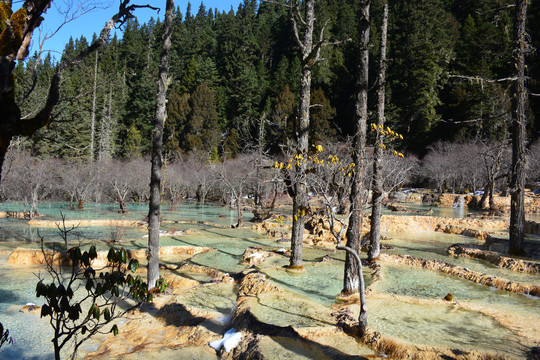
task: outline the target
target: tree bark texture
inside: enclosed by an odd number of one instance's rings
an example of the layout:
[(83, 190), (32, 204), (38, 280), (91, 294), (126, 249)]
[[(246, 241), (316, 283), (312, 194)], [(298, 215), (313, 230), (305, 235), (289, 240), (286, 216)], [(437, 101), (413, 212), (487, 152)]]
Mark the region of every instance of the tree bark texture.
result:
[(168, 56), (170, 51), (171, 45), (172, 24), (174, 15), (174, 0), (167, 0), (162, 48), (159, 71), (156, 111), (154, 121), (154, 127), (152, 143), (152, 159), (150, 188), (149, 221), (148, 229), (149, 233), (148, 248), (148, 289), (150, 290), (156, 287), (156, 283), (159, 278), (159, 235), (161, 191), (163, 134), (164, 124), (166, 117), (166, 97), (168, 82)]
[[(356, 169), (352, 183), (350, 198), (350, 209), (351, 215), (346, 235), (347, 241), (346, 246), (356, 251), (360, 255), (361, 231), (362, 227), (364, 178), (366, 137), (368, 110), (367, 106), (369, 51), (370, 27), (369, 11), (370, 9), (370, 0), (362, 0), (360, 5), (359, 38), (359, 49), (357, 83), (357, 91), (355, 107), (354, 123), (355, 133), (353, 143), (353, 151), (352, 158)], [(355, 259), (347, 252), (345, 264), (344, 283), (344, 287), (342, 293), (346, 295), (358, 291), (359, 282), (358, 269), (359, 265)]]
[(370, 242), (367, 259), (371, 261), (378, 258), (380, 253), (380, 228), (382, 212), (383, 188), (382, 163), (383, 151), (382, 147), (384, 138), (382, 131), (385, 121), (385, 96), (386, 74), (386, 49), (388, 16), (388, 4), (386, 3), (383, 10), (383, 16), (381, 29), (380, 48), (380, 55), (378, 81), (378, 86), (377, 127), (376, 133), (377, 135), (375, 144), (373, 166), (372, 193), (372, 207), (370, 237)]
[[(299, 120), (297, 132), (297, 153), (307, 153), (309, 144), (310, 102), (312, 68), (316, 60), (313, 57), (313, 50), (314, 10), (315, 0), (308, 0), (305, 4), (305, 26), (304, 37), (301, 41), (297, 38), (302, 50), (302, 65), (301, 94), (299, 110)], [(292, 267), (302, 267), (302, 262), (303, 238), (304, 234), (305, 214), (308, 206), (307, 191), (305, 181), (305, 164), (301, 161), (299, 166), (295, 169), (296, 173), (294, 185), (293, 208), (293, 218), (290, 265)], [(297, 35), (296, 25), (294, 22), (293, 26)]]
[(512, 125), (512, 170), (510, 186), (511, 192), (510, 238), (509, 253), (516, 254), (523, 254), (524, 250), (524, 224), (525, 220), (524, 211), (524, 194), (526, 159), (525, 151), (526, 135), (526, 125), (527, 121), (525, 112), (526, 108), (527, 90), (525, 84), (525, 54), (527, 50), (526, 28), (527, 4), (527, 0), (518, 0), (516, 3), (516, 12), (514, 24), (514, 60), (517, 73), (517, 78), (514, 83), (515, 92), (514, 95), (514, 113)]

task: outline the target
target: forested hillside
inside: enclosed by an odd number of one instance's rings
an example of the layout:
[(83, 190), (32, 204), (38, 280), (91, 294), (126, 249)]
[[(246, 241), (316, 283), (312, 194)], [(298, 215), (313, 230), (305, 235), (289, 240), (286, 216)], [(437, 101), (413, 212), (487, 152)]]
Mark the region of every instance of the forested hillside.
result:
[[(301, 61), (286, 7), (254, 0), (245, 0), (236, 11), (219, 13), (202, 5), (197, 9), (189, 6), (184, 14), (177, 9), (172, 42), (171, 65), (172, 81), (168, 97), (168, 113), (164, 141), (165, 156), (172, 160), (194, 152), (207, 154), (209, 159), (230, 158), (255, 147), (261, 138), (265, 150), (276, 155), (290, 141), (294, 141), (296, 112), (300, 87)], [(388, 72), (387, 85), (387, 124), (404, 137), (402, 149), (422, 156), (436, 140), (484, 143), (508, 139), (511, 116), (511, 82), (502, 79), (513, 76), (512, 53), (512, 0), (420, 0), (404, 1), (390, 0)], [(133, 19), (126, 24), (122, 39), (114, 37), (82, 66), (69, 70), (51, 124), (18, 144), (35, 156), (43, 155), (68, 159), (132, 159), (149, 154), (162, 24), (159, 20), (141, 24)], [(325, 60), (313, 69), (310, 143), (324, 143), (346, 139), (352, 132), (357, 45), (357, 1), (323, 0), (316, 3), (317, 35), (325, 25), (325, 38), (336, 45), (323, 47), (321, 55)], [(46, 54), (19, 64), (16, 73), (18, 98), (22, 100), (23, 116), (30, 114), (42, 106), (56, 62)], [(378, 52), (378, 37), (383, 0), (373, 0), (371, 9), (372, 39), (370, 67), (375, 80)], [(528, 136), (532, 141), (538, 136), (540, 100), (531, 96), (528, 114), (529, 119)], [(529, 32), (534, 45), (540, 40), (540, 5), (534, 1), (529, 8)], [(540, 92), (536, 79), (540, 70), (540, 62), (536, 54), (528, 57), (529, 87), (533, 93)], [(59, 61), (66, 61), (92, 39), (71, 39)], [(376, 93), (374, 85), (370, 95), (370, 108), (375, 109)], [(28, 98), (24, 96), (35, 84), (35, 89)]]

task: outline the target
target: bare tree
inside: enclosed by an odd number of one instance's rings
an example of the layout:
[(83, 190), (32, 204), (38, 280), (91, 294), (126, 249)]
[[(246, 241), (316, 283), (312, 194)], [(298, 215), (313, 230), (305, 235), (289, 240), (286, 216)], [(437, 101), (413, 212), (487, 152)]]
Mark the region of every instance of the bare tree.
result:
[[(286, 3), (276, 2), (268, 0), (269, 2), (288, 7), (294, 38), (301, 51), (302, 68), (300, 98), (300, 103), (298, 109), (298, 119), (295, 125), (296, 139), (296, 153), (301, 154), (308, 154), (309, 136), (311, 88), (312, 72), (314, 66), (321, 61), (320, 52), (322, 47), (332, 44), (324, 40), (325, 24), (321, 29), (318, 41), (314, 40), (315, 16), (315, 6), (316, 0), (307, 0), (303, 2), (296, 0), (291, 0)], [(302, 269), (302, 257), (305, 216), (307, 212), (308, 202), (306, 184), (302, 181), (295, 181), (290, 184), (288, 191), (293, 199), (293, 218), (291, 247), (290, 268)], [(305, 167), (302, 162), (295, 170), (297, 174), (294, 178), (298, 180), (305, 179), (302, 175), (305, 171)]]
[(234, 159), (226, 160), (221, 163), (213, 163), (211, 167), (220, 184), (221, 184), (230, 192), (231, 200), (231, 206), (234, 202), (237, 210), (237, 217), (238, 219), (236, 227), (242, 226), (243, 222), (242, 210), (243, 198), (247, 186), (256, 182), (257, 158), (257, 154), (251, 155), (245, 154)]
[(494, 192), (496, 181), (502, 178), (506, 178), (507, 176), (508, 166), (505, 166), (505, 155), (508, 154), (508, 146), (505, 140), (501, 142), (482, 143), (478, 146), (479, 153), (482, 157), (483, 160), (484, 178), (485, 183), (484, 192), (479, 205), (482, 208), (486, 207), (485, 204), (489, 198), (489, 209), (494, 209)]
[(52, 184), (59, 183), (58, 174), (55, 170), (58, 168), (58, 160), (52, 159), (43, 159), (32, 157), (20, 151), (14, 149), (13, 154), (9, 156), (10, 158), (9, 170), (6, 175), (6, 182), (3, 186), (4, 191), (11, 194), (11, 197), (24, 202), (25, 208), (25, 217), (32, 218), (38, 215), (38, 207), (40, 200), (50, 195), (52, 188)]
[(204, 204), (208, 195), (211, 191), (215, 183), (216, 179), (209, 166), (208, 162), (208, 158), (205, 154), (198, 152), (200, 153), (190, 153), (186, 160), (183, 163), (183, 169), (188, 189), (188, 191), (195, 195), (198, 202)]
[(165, 173), (168, 180), (165, 189), (169, 199), (173, 205), (176, 205), (179, 201), (187, 196), (188, 188), (187, 181), (185, 177), (186, 175), (184, 171), (185, 167), (184, 168), (183, 163), (179, 160), (169, 164)]
[(380, 224), (382, 213), (383, 187), (382, 169), (383, 143), (384, 137), (382, 131), (385, 121), (385, 97), (386, 75), (386, 49), (388, 18), (388, 4), (384, 3), (383, 17), (381, 29), (381, 38), (378, 83), (377, 128), (377, 132), (373, 160), (372, 200), (371, 226), (370, 231), (370, 243), (368, 253), (368, 259), (371, 261), (378, 258), (380, 251)]
[(137, 169), (133, 166), (133, 162), (112, 161), (114, 162), (109, 163), (106, 171), (108, 184), (111, 192), (110, 197), (119, 203), (119, 212), (124, 213), (128, 212), (126, 202), (129, 195), (133, 193), (132, 185), (132, 177), (141, 169)]
[[(346, 246), (359, 254), (361, 237), (364, 196), (364, 185), (363, 187), (366, 156), (366, 137), (368, 113), (368, 90), (370, 23), (370, 0), (361, 0), (359, 6), (358, 44), (359, 48), (359, 53), (357, 61), (358, 72), (356, 84), (357, 88), (354, 119), (353, 160), (356, 166), (350, 196), (350, 218), (346, 235), (347, 241)], [(351, 252), (347, 252), (345, 266), (343, 294), (348, 295), (352, 294), (358, 290), (359, 282), (359, 269), (360, 264)], [(367, 322), (367, 311), (365, 321)]]
[[(315, 17), (315, 0), (308, 0), (304, 2), (304, 16), (300, 16), (300, 4), (296, 1), (292, 2), (290, 9), (294, 35), (302, 53), (302, 73), (300, 103), (298, 113), (298, 126), (296, 130), (297, 138), (297, 153), (307, 153), (309, 144), (309, 124), (310, 102), (312, 69), (315, 63), (319, 60), (320, 46), (314, 47), (313, 37)], [(302, 268), (303, 235), (304, 237), (305, 213), (308, 207), (307, 200), (306, 183), (296, 181), (293, 185), (293, 220), (291, 246), (290, 267), (297, 268)], [(297, 21), (301, 21), (305, 26), (302, 40), (300, 37)], [(302, 173), (306, 170), (301, 166), (296, 169), (297, 172)]]
[(425, 177), (433, 182), (439, 193), (443, 192), (447, 183), (449, 178), (452, 176), (454, 169), (459, 163), (454, 161), (454, 159), (450, 156), (452, 153), (450, 144), (438, 141), (428, 147), (428, 153), (424, 158), (422, 164), (422, 172)]
[(524, 200), (525, 185), (526, 155), (525, 149), (526, 143), (526, 126), (527, 122), (526, 111), (527, 91), (525, 81), (525, 59), (526, 53), (531, 51), (527, 38), (526, 27), (528, 0), (517, 0), (516, 3), (514, 25), (514, 64), (517, 72), (514, 84), (514, 114), (512, 122), (512, 162), (510, 188), (511, 197), (510, 234), (509, 253), (520, 255), (524, 253), (524, 225), (525, 221)]
[(96, 186), (97, 179), (100, 174), (100, 168), (93, 163), (65, 162), (61, 168), (61, 182), (60, 186), (70, 195), (70, 204), (77, 200), (77, 208), (81, 210), (84, 208), (84, 204), (92, 195)]
[(416, 175), (419, 162), (418, 158), (411, 154), (409, 154), (403, 158), (401, 158), (390, 153), (383, 154), (382, 165), (383, 189), (383, 198), (390, 192), (413, 180)]
[(79, 65), (88, 55), (106, 43), (110, 32), (115, 24), (122, 23), (132, 16), (132, 12), (137, 8), (150, 7), (149, 5), (130, 5), (128, 0), (121, 0), (118, 13), (110, 19), (92, 44), (83, 50), (74, 58), (69, 61), (63, 62), (58, 66), (50, 84), (49, 91), (45, 103), (42, 108), (31, 117), (23, 119), (19, 105), (15, 98), (15, 65), (17, 60), (24, 60), (27, 56), (34, 31), (39, 27), (43, 20), (43, 15), (51, 5), (51, 0), (26, 0), (16, 12), (12, 12), (12, 0), (0, 0), (3, 5), (2, 17), (1, 22), (6, 25), (2, 28), (0, 60), (0, 102), (2, 109), (0, 117), (0, 170), (3, 166), (5, 157), (12, 139), (16, 136), (29, 136), (49, 123), (52, 112), (59, 100), (60, 94), (59, 90), (62, 82), (62, 77), (66, 69)]
[(134, 201), (140, 203), (144, 203), (149, 200), (150, 196), (150, 189), (148, 185), (148, 174), (151, 169), (151, 164), (148, 158), (137, 158), (129, 161), (128, 165), (131, 169), (130, 179), (130, 187), (133, 195)]
[(152, 163), (150, 187), (149, 221), (148, 230), (149, 235), (147, 255), (148, 261), (148, 290), (154, 289), (157, 285), (159, 277), (159, 237), (160, 215), (161, 191), (162, 166), (163, 130), (166, 117), (166, 97), (168, 85), (168, 58), (171, 46), (171, 36), (173, 27), (174, 9), (174, 0), (166, 0), (166, 11), (163, 32), (164, 30), (158, 82), (157, 103), (154, 124), (152, 144)]

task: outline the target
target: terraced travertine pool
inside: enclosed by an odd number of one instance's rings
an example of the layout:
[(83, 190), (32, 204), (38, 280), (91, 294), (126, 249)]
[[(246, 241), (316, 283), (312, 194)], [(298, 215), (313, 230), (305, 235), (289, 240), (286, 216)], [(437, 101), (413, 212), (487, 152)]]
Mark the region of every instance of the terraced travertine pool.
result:
[[(370, 290), (368, 294), (369, 324), (372, 329), (403, 342), (418, 345), (446, 347), (455, 349), (487, 351), (513, 358), (524, 358), (532, 346), (540, 346), (540, 305), (539, 298), (495, 289), (434, 271), (386, 262), (381, 265), (381, 280), (372, 283), (369, 268), (363, 273)], [(331, 314), (337, 305), (336, 295), (342, 290), (344, 254), (333, 249), (306, 246), (304, 254), (306, 272), (293, 275), (283, 269), (289, 259), (284, 255), (273, 256), (253, 267), (267, 276), (268, 280), (283, 290), (283, 294), (262, 294), (253, 300), (252, 311), (263, 322), (280, 326), (291, 325), (299, 329), (332, 326), (335, 322)], [(28, 302), (41, 303), (35, 296), (36, 273), (43, 270), (39, 267), (7, 264), (8, 252), (17, 247), (38, 248), (41, 235), (48, 243), (61, 241), (54, 227), (35, 227), (22, 220), (0, 218), (0, 320), (10, 331), (15, 343), (0, 348), (0, 359), (24, 358), (29, 359), (47, 359), (52, 356), (51, 331), (48, 323), (38, 315), (19, 312), (20, 308)], [(162, 211), (162, 229), (170, 232), (183, 231), (180, 235), (161, 237), (160, 246), (202, 246), (214, 249), (189, 257), (165, 257), (162, 262), (172, 265), (185, 262), (233, 274), (246, 269), (242, 256), (247, 247), (270, 251), (287, 245), (249, 228), (231, 229), (230, 225), (236, 223), (235, 211), (216, 206), (188, 204)], [(481, 240), (462, 236), (433, 232), (418, 232), (384, 233), (389, 253), (447, 262), (511, 281), (540, 285), (540, 276), (511, 272), (480, 260), (448, 257), (445, 250), (454, 243), (481, 244)], [(209, 275), (184, 271), (176, 273), (204, 284), (178, 294), (177, 302), (225, 316), (235, 305), (238, 290), (235, 284), (213, 284)], [(96, 244), (101, 251), (117, 245), (133, 249), (146, 248), (145, 228), (133, 227), (96, 226), (79, 226), (73, 235), (72, 244)], [(61, 212), (71, 220), (98, 219), (142, 220), (146, 215), (146, 206), (131, 205), (129, 214), (117, 214), (115, 205), (88, 205), (84, 211), (70, 210), (67, 204), (55, 203), (39, 207), (44, 220), (59, 220)], [(288, 349), (283, 348), (284, 339), (267, 340), (261, 345), (272, 358), (306, 358), (305, 350), (292, 351), (296, 345), (287, 342)], [(0, 210), (19, 211), (20, 204), (1, 204)], [(454, 295), (454, 303), (441, 300), (448, 292)], [(358, 307), (351, 305), (352, 312)], [(175, 351), (166, 353), (175, 356)]]

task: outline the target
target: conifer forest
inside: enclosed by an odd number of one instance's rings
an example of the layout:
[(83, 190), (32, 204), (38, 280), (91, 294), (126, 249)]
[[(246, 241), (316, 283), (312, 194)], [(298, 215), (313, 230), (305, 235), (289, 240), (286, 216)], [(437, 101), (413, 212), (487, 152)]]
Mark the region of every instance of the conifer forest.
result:
[[(221, 12), (194, 4), (184, 14), (177, 8), (173, 28), (166, 127), (164, 137), (164, 155), (170, 160), (183, 158), (191, 153), (204, 152), (210, 159), (234, 158), (257, 147), (261, 141), (265, 153), (279, 154), (289, 142), (294, 142), (301, 81), (302, 59), (291, 28), (288, 8), (271, 3), (245, 0), (235, 11)], [(511, 1), (428, 0), (424, 1), (389, 1), (388, 43), (386, 91), (386, 123), (405, 138), (399, 148), (422, 157), (438, 141), (453, 143), (487, 143), (505, 141), (509, 138), (512, 94), (510, 81), (503, 81), (514, 75)], [(70, 160), (135, 159), (149, 154), (163, 22), (158, 20), (140, 24), (135, 17), (126, 23), (122, 38), (114, 37), (79, 66), (69, 70), (50, 124), (30, 138), (21, 139), (19, 147), (34, 156)], [(333, 45), (321, 47), (321, 62), (313, 68), (309, 138), (312, 144), (339, 142), (352, 135), (358, 50), (358, 1), (321, 0), (316, 3), (315, 34), (323, 33), (324, 40)], [(16, 71), (16, 97), (22, 100), (23, 117), (39, 109), (46, 96), (55, 67), (69, 60), (92, 41), (83, 37), (69, 40), (59, 61), (46, 54), (31, 54), (26, 62), (19, 62)], [(369, 122), (375, 122), (377, 60), (383, 1), (373, 0), (371, 6)], [(537, 97), (530, 97), (527, 107), (527, 137), (532, 144), (538, 136), (540, 104)], [(534, 51), (527, 58), (528, 87), (532, 93), (536, 92), (540, 61)], [(528, 31), (533, 47), (540, 38), (540, 28), (536, 21), (540, 7), (535, 1), (529, 7)], [(34, 86), (31, 96), (23, 97)]]

